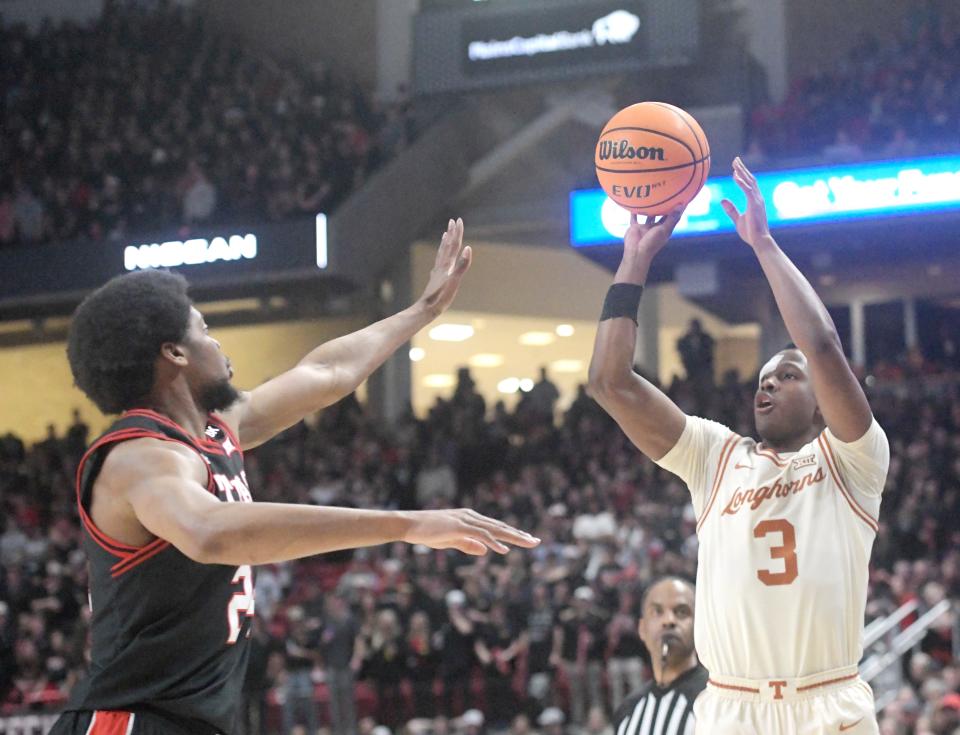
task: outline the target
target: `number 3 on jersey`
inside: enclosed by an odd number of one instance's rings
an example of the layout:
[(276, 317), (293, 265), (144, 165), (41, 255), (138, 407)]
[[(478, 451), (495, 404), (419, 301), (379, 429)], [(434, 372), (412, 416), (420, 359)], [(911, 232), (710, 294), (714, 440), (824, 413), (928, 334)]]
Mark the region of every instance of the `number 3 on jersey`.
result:
[(769, 586), (790, 585), (798, 577), (798, 566), (796, 552), (796, 537), (794, 525), (784, 519), (770, 519), (761, 522), (755, 527), (753, 532), (754, 538), (762, 538), (772, 533), (781, 533), (782, 545), (770, 547), (770, 555), (772, 559), (782, 559), (784, 564), (784, 571), (776, 572), (765, 569), (757, 570), (757, 576), (762, 583)]
[(242, 627), (243, 621), (241, 615), (248, 618), (254, 616), (255, 608), (254, 587), (252, 577), (252, 571), (249, 564), (238, 567), (232, 581), (235, 585), (242, 583), (242, 592), (233, 593), (227, 608), (227, 617), (229, 628), (227, 643), (231, 645), (237, 643)]

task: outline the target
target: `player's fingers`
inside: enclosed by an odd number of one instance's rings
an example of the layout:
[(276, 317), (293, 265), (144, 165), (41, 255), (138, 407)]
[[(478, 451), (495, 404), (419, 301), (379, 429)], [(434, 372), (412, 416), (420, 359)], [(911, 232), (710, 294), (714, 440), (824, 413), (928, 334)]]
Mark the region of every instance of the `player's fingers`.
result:
[(645, 216), (644, 219), (644, 225), (650, 225), (655, 224), (655, 216)]
[(451, 247), (451, 255), (450, 257), (451, 269), (458, 269), (462, 267), (462, 260), (465, 247), (463, 243), (463, 237), (464, 231), (462, 219), (458, 218), (455, 222), (452, 234), (453, 240)]
[(505, 545), (497, 540), (494, 525), (484, 516), (477, 514), (477, 517), (473, 517), (468, 514), (464, 514), (461, 521), (465, 534), (482, 543), (488, 547), (500, 553), (504, 553), (509, 550)]
[(484, 524), (484, 530), (497, 540), (516, 546), (527, 548), (532, 548), (540, 544), (540, 539), (524, 531), (517, 529), (506, 524), (499, 523), (497, 524)]
[(441, 266), (441, 267), (447, 263), (449, 259), (449, 253), (451, 245), (451, 230), (452, 220), (448, 220), (447, 229), (442, 233), (440, 245), (437, 252), (436, 261), (437, 266)]
[(744, 193), (748, 195), (752, 192), (752, 186), (738, 171), (734, 173), (733, 178), (735, 182)]
[(476, 556), (482, 556), (486, 554), (488, 550), (487, 546), (478, 540), (468, 537), (463, 537), (453, 543), (453, 547), (464, 553)]
[(667, 230), (671, 234), (679, 222), (683, 215), (685, 207), (676, 207), (661, 219), (661, 223)]
[(474, 523), (489, 530), (498, 539), (514, 545), (520, 545), (528, 548), (532, 548), (540, 543), (540, 539), (527, 532), (512, 526), (500, 520), (483, 515), (469, 508), (466, 513)]
[(639, 218), (637, 213), (635, 212), (631, 212), (630, 217), (630, 224), (635, 225), (639, 224)]
[(472, 248), (468, 245), (463, 247), (456, 264), (454, 272), (454, 275), (458, 277), (462, 276), (468, 269), (472, 261)]
[(478, 526), (472, 526), (468, 532), (471, 538), (483, 544), (488, 548), (503, 555), (509, 551), (509, 547), (505, 544), (499, 541), (491, 531), (485, 528)]
[(459, 236), (457, 223), (453, 219), (449, 219), (447, 229), (442, 240), (440, 255), (442, 258), (441, 264), (449, 269), (455, 261), (462, 244), (462, 237)]
[(500, 529), (494, 532), (494, 536), (499, 540), (514, 546), (526, 548), (534, 548), (540, 544), (540, 539), (525, 532), (515, 529), (509, 528), (504, 529)]
[(755, 178), (742, 165), (735, 174), (735, 178), (739, 178), (743, 183), (746, 191), (750, 193), (757, 192), (758, 190), (758, 186)]
[(752, 184), (756, 185), (757, 181), (756, 178), (743, 161), (738, 155), (737, 160), (742, 171), (746, 179)]
[(724, 199), (720, 202), (722, 207), (730, 219), (736, 224), (740, 217), (740, 213), (734, 204), (730, 200)]

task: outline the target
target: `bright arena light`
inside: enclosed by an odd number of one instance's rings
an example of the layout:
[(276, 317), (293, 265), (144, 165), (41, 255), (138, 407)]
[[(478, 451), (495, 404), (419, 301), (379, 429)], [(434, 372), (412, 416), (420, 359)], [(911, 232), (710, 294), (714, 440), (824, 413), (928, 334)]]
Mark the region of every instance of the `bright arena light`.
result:
[(577, 373), (582, 371), (584, 366), (583, 361), (578, 359), (561, 359), (553, 362), (550, 366), (551, 370), (558, 373)]
[(544, 346), (555, 342), (555, 336), (553, 333), (541, 331), (530, 331), (520, 335), (519, 340), (520, 344), (528, 346)]
[(418, 347), (414, 347), (409, 350), (409, 359), (413, 362), (418, 362), (424, 359), (425, 355), (425, 349)]
[(510, 377), (500, 381), (497, 386), (498, 392), (506, 394), (514, 394), (520, 389), (520, 380), (515, 377)]
[(532, 390), (534, 383), (532, 379), (528, 378), (524, 378), (519, 381), (519, 386), (520, 390), (524, 392), (528, 392)]
[(423, 381), (423, 385), (430, 388), (445, 388), (454, 387), (456, 380), (454, 376), (450, 374), (429, 374), (424, 377)]
[(461, 342), (471, 338), (474, 334), (474, 329), (471, 325), (448, 323), (444, 323), (431, 328), (428, 333), (429, 337), (436, 341)]
[(556, 334), (561, 337), (570, 337), (575, 333), (575, 329), (573, 325), (567, 324), (559, 324), (555, 329)]
[(468, 363), (470, 367), (479, 368), (486, 368), (499, 367), (504, 363), (504, 359), (503, 355), (491, 353), (478, 353), (469, 358)]

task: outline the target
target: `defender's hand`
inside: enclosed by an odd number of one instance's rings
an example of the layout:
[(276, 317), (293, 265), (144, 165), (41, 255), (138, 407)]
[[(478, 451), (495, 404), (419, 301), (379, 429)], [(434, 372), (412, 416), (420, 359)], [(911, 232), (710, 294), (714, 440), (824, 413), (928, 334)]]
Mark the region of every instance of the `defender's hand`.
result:
[(472, 250), (470, 246), (463, 246), (463, 221), (459, 218), (455, 221), (449, 220), (447, 230), (443, 235), (434, 266), (421, 300), (434, 316), (437, 316), (448, 308), (456, 295), (463, 276), (469, 267), (472, 259)]
[(412, 523), (402, 540), (414, 544), (421, 544), (436, 549), (457, 549), (470, 555), (485, 555), (489, 549), (502, 554), (509, 552), (508, 544), (528, 548), (538, 546), (540, 540), (523, 531), (469, 509), (418, 511), (408, 513)]

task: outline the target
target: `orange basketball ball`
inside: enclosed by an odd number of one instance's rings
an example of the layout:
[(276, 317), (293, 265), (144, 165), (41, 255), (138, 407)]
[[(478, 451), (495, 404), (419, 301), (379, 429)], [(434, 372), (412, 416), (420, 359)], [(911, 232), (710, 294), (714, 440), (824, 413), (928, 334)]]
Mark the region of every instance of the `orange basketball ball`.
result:
[(643, 215), (662, 215), (681, 205), (685, 205), (693, 199), (706, 181), (710, 166), (710, 150), (705, 134), (695, 119), (682, 109), (665, 103), (647, 101), (629, 106), (616, 113), (605, 126), (598, 141), (595, 156), (596, 173), (602, 188), (613, 201), (632, 212)]

